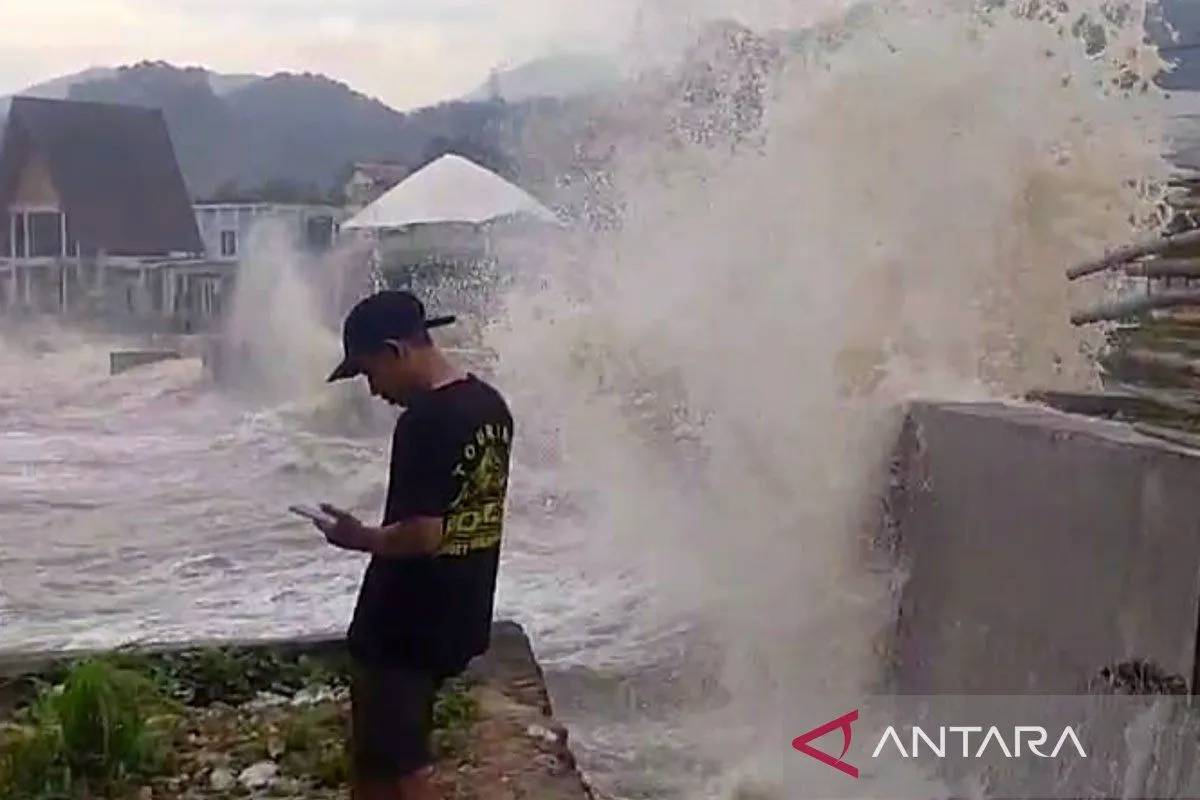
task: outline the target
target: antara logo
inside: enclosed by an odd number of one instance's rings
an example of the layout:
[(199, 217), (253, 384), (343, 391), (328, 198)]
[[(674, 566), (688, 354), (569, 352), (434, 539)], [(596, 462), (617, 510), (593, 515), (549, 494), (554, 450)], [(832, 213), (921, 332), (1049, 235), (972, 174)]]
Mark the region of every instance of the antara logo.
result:
[[(851, 746), (853, 734), (852, 725), (859, 717), (859, 712), (856, 710), (809, 731), (793, 740), (792, 747), (798, 751), (854, 778), (859, 778), (859, 769), (843, 760)], [(836, 758), (811, 746), (810, 742), (819, 739), (838, 729), (842, 730), (844, 746), (841, 755)]]
[[(921, 742), (932, 756), (939, 758), (956, 755), (958, 751), (948, 748), (948, 737), (960, 737), (962, 758), (981, 758), (993, 747), (1006, 758), (1019, 758), (1023, 756), (1022, 743), (1030, 754), (1040, 758), (1057, 758), (1061, 752), (1069, 746), (1082, 758), (1089, 757), (1073, 728), (1066, 726), (1058, 737), (1052, 751), (1048, 754), (1042, 751), (1049, 739), (1049, 732), (1042, 726), (1016, 726), (1008, 737), (995, 725), (985, 729), (981, 726), (942, 726), (937, 729), (936, 739), (919, 726), (912, 726), (910, 745), (907, 749), (895, 726), (888, 726), (881, 736), (871, 755), (872, 760), (878, 758), (889, 743), (902, 758), (918, 758), (921, 754)], [(859, 769), (845, 760), (853, 739), (853, 725), (859, 718), (859, 711), (855, 710), (815, 728), (794, 739), (791, 745), (794, 749), (853, 778), (859, 778)], [(835, 757), (812, 746), (813, 742), (839, 729), (843, 734), (843, 748), (840, 755)], [(971, 748), (972, 734), (981, 734), (977, 748)]]

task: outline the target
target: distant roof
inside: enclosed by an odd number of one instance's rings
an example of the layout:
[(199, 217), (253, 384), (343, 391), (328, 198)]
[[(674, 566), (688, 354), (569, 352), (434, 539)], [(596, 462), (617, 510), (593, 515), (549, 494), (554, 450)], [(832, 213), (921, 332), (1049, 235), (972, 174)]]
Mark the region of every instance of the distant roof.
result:
[(282, 211), (296, 211), (300, 210), (322, 212), (342, 212), (344, 207), (330, 203), (281, 202), (252, 199), (231, 199), (229, 200), (210, 200), (196, 201), (193, 205), (194, 210), (228, 210), (232, 209), (245, 210)]
[(45, 160), (74, 235), (82, 244), (116, 254), (136, 255), (203, 251), (189, 196), (161, 110), (138, 107), (18, 97), (12, 101), (0, 157), (0, 208), (6, 207), (19, 182), (22, 168), (33, 154), (40, 154)]
[(555, 215), (527, 192), (488, 170), (461, 156), (450, 154), (442, 157), (407, 178), (343, 225), (343, 229), (368, 228), (391, 229), (425, 223), (464, 222), (480, 224), (504, 217), (518, 215), (529, 215), (546, 222), (557, 222)]
[(411, 171), (407, 166), (399, 164), (383, 162), (359, 162), (354, 164), (354, 171), (365, 175), (376, 182), (388, 182), (394, 185), (408, 176)]

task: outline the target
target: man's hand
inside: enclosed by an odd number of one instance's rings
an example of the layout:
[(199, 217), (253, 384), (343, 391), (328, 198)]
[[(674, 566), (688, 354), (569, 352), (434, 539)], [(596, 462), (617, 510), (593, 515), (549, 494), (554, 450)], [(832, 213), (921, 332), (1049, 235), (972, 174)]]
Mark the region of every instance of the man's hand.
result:
[(338, 548), (358, 552), (373, 552), (378, 535), (378, 530), (366, 526), (352, 514), (328, 504), (321, 504), (321, 510), (333, 519), (329, 522), (314, 522), (315, 526), (324, 534), (328, 542)]

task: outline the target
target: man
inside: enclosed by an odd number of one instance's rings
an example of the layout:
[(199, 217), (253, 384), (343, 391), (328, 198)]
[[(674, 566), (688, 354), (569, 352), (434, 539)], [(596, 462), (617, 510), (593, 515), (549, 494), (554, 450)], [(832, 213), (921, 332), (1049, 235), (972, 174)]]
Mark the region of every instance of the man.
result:
[(422, 302), (407, 292), (385, 291), (363, 300), (346, 319), (343, 332), (344, 360), (330, 376), (330, 382), (365, 374), (372, 394), (406, 409), (397, 422), (392, 445), (390, 481), (382, 527), (369, 527), (345, 511), (323, 504), (330, 521), (316, 523), (333, 546), (373, 554), (363, 582), (348, 639), (355, 666), (352, 691), (354, 794), (356, 800), (434, 799), (430, 742), (434, 698), (444, 679), (461, 673), (471, 658), (485, 651), (489, 643), (514, 421), (503, 398), (483, 381), (454, 367), (431, 339), (427, 330), (454, 322), (452, 316), (427, 320)]

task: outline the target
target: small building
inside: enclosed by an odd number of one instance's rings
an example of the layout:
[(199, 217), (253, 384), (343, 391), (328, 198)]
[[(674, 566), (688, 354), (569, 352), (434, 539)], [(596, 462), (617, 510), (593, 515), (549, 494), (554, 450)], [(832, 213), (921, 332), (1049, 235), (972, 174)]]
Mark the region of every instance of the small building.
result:
[(348, 206), (352, 209), (359, 210), (374, 202), (385, 194), (410, 175), (412, 170), (402, 165), (386, 162), (362, 162), (354, 164), (352, 174), (344, 190)]
[(182, 321), (187, 328), (197, 319), (218, 314), (231, 277), (228, 271), (203, 259), (204, 248), (162, 111), (138, 107), (19, 97), (12, 102), (0, 156), (0, 310)]
[(340, 225), (345, 216), (344, 210), (337, 206), (308, 204), (287, 204), (264, 202), (202, 202), (194, 205), (195, 216), (206, 258), (211, 261), (222, 263), (238, 263), (242, 260), (254, 229), (265, 224), (276, 224), (289, 238), (288, 244), (298, 252), (318, 257), (331, 250), (337, 239)]

